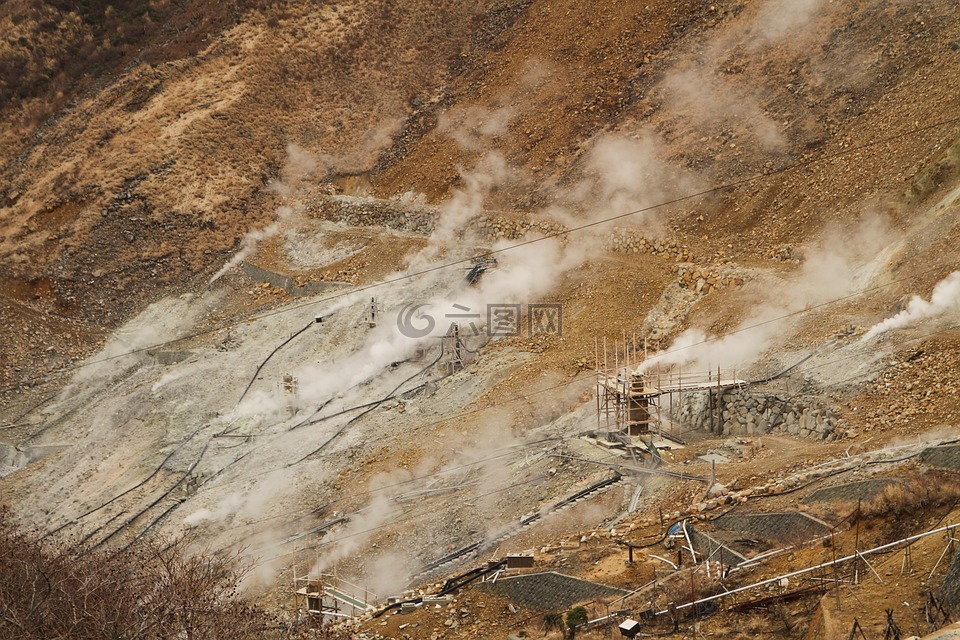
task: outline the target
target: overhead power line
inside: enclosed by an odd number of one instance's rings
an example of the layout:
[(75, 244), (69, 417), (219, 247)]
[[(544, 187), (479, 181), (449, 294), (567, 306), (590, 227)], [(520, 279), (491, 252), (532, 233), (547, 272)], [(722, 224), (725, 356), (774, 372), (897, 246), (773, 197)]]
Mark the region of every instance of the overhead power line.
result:
[[(937, 121), (869, 142), (830, 153), (795, 162), (785, 166), (666, 200), (661, 202), (547, 234), (483, 253), (480, 257), (488, 257), (498, 255), (540, 242), (569, 235), (640, 214), (761, 181), (801, 168), (819, 164), (847, 156), (921, 133), (954, 124), (960, 124), (960, 116)], [(102, 363), (168, 346), (213, 333), (242, 324), (292, 312), (355, 294), (391, 285), (439, 271), (470, 263), (476, 256), (439, 264), (382, 281), (328, 295), (321, 298), (262, 313), (240, 321), (232, 321), (194, 332), (169, 340), (76, 364), (40, 377), (41, 380)], [(19, 384), (4, 386), (3, 391), (15, 389)]]

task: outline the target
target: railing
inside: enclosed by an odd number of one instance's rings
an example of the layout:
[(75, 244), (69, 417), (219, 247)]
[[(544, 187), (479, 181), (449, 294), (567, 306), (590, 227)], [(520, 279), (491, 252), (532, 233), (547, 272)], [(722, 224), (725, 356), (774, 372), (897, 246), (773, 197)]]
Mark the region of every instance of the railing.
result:
[(720, 370), (704, 372), (690, 372), (681, 370), (657, 371), (639, 373), (627, 367), (615, 369), (597, 370), (598, 386), (603, 386), (621, 393), (635, 395), (659, 395), (719, 387), (724, 387), (744, 384), (743, 380), (738, 379), (735, 371), (731, 378), (722, 379)]

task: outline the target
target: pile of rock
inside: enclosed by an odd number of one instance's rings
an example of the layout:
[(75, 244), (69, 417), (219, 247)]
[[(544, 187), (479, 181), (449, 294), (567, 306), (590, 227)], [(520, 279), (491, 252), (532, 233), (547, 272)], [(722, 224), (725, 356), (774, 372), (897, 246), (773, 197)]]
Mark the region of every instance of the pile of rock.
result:
[(728, 387), (712, 393), (712, 397), (706, 392), (686, 394), (677, 404), (675, 410), (675, 419), (691, 428), (708, 431), (712, 430), (725, 435), (752, 435), (776, 432), (829, 441), (839, 439), (843, 432), (839, 418), (833, 409), (824, 406), (815, 399), (796, 398), (784, 399), (774, 395), (754, 395), (745, 387)]
[(867, 430), (907, 424), (916, 421), (953, 420), (956, 398), (960, 393), (960, 387), (954, 374), (960, 362), (956, 350), (946, 345), (928, 344), (900, 360), (895, 358), (881, 362), (883, 369), (876, 379), (866, 387), (868, 393), (880, 401), (877, 405), (857, 413), (865, 422)]
[(306, 207), (308, 214), (319, 218), (356, 226), (381, 226), (417, 234), (426, 235), (432, 233), (439, 211), (436, 207), (420, 204), (412, 204), (400, 201), (342, 195), (321, 196), (308, 202)]
[(625, 253), (647, 253), (679, 262), (690, 262), (692, 258), (691, 253), (686, 246), (669, 240), (648, 238), (641, 230), (627, 228), (618, 228), (608, 233), (607, 244), (611, 251)]
[(714, 289), (719, 289), (731, 286), (742, 286), (745, 282), (745, 278), (741, 275), (735, 275), (728, 270), (717, 267), (701, 267), (691, 264), (683, 264), (677, 266), (680, 287), (693, 289), (698, 293), (708, 293)]
[(556, 222), (545, 220), (532, 220), (524, 217), (516, 218), (511, 218), (501, 215), (482, 215), (473, 220), (470, 226), (476, 229), (480, 237), (489, 242), (501, 239), (516, 240), (521, 238), (532, 232), (544, 235), (553, 235), (565, 231), (566, 227)]
[(806, 256), (803, 249), (790, 245), (780, 245), (780, 246), (767, 249), (764, 253), (764, 257), (770, 259), (785, 263), (800, 264), (806, 260)]

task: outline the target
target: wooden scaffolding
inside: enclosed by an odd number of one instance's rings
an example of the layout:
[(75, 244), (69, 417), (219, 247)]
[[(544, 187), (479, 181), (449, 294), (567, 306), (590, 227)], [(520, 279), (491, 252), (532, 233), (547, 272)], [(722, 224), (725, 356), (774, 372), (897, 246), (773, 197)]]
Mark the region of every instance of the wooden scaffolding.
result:
[(339, 619), (359, 616), (376, 609), (378, 598), (369, 591), (345, 581), (334, 574), (318, 573), (311, 573), (305, 576), (295, 578), (294, 593), (297, 608), (313, 616), (323, 619)]
[[(630, 436), (640, 436), (653, 432), (664, 437), (678, 436), (682, 429), (675, 422), (675, 408), (679, 408), (684, 393), (716, 390), (718, 395), (723, 388), (745, 384), (735, 376), (724, 379), (720, 368), (706, 371), (685, 371), (679, 366), (661, 366), (659, 359), (648, 357), (645, 344), (642, 352), (635, 347), (637, 341), (614, 344), (611, 354), (605, 338), (601, 344), (597, 341), (595, 351), (597, 382), (597, 430), (618, 433)], [(710, 393), (711, 405), (715, 397)]]

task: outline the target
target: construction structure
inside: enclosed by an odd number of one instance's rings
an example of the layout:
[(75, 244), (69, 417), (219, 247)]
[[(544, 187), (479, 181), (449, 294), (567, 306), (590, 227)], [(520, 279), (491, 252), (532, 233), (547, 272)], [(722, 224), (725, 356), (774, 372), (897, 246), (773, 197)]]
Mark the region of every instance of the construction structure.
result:
[(442, 352), (446, 357), (446, 366), (447, 374), (451, 375), (463, 369), (466, 365), (466, 359), (469, 352), (461, 335), (459, 323), (451, 323), (447, 334), (441, 337)]
[(724, 388), (747, 384), (734, 376), (724, 379), (720, 368), (706, 371), (684, 371), (681, 366), (663, 366), (658, 358), (648, 358), (646, 344), (641, 352), (635, 348), (636, 340), (614, 345), (611, 355), (604, 338), (602, 347), (597, 343), (595, 351), (597, 382), (597, 430), (629, 436), (641, 436), (653, 432), (664, 438), (679, 437), (682, 428), (675, 421), (675, 407), (679, 407), (684, 393), (708, 391), (708, 410), (713, 418), (717, 401)]
[(465, 278), (466, 282), (471, 285), (475, 285), (486, 271), (496, 267), (498, 263), (496, 258), (483, 255), (470, 258), (471, 265)]
[(382, 309), (375, 297), (371, 297), (370, 302), (365, 312), (363, 322), (371, 329), (377, 326)]
[(306, 576), (295, 578), (294, 593), (297, 609), (323, 620), (332, 621), (359, 616), (375, 610), (379, 604), (376, 596), (367, 590), (352, 584), (333, 574), (311, 573)]
[(298, 412), (299, 398), (299, 386), (298, 379), (290, 373), (283, 375), (279, 384), (281, 401), (289, 418), (292, 417)]

